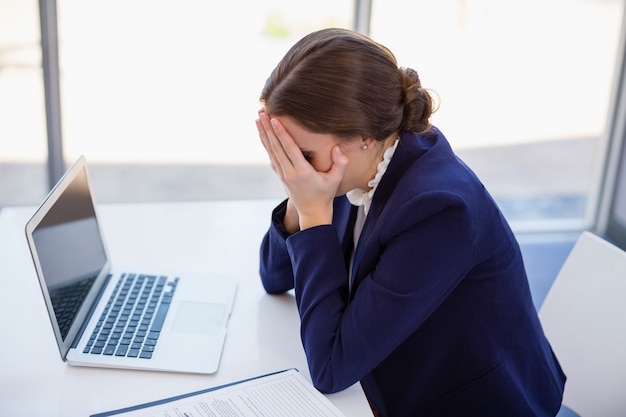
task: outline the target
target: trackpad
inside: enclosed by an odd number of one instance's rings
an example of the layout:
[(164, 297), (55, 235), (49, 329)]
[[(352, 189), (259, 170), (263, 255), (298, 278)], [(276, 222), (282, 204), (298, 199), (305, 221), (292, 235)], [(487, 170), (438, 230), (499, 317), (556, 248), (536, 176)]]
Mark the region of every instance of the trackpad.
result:
[(208, 335), (218, 335), (225, 319), (225, 313), (226, 309), (224, 304), (195, 302), (181, 302), (176, 315), (173, 327), (174, 332), (201, 334)]

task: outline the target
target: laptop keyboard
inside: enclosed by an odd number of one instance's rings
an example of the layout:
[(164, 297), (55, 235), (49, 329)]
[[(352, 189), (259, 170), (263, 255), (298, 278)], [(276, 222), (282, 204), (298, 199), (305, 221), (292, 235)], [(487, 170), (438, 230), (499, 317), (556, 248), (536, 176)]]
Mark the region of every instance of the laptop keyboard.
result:
[(178, 282), (178, 278), (169, 282), (166, 276), (160, 276), (133, 274), (125, 274), (116, 286), (85, 348), (83, 353), (150, 359), (154, 353), (162, 328), (167, 313)]
[(65, 285), (56, 289), (51, 290), (50, 297), (62, 337), (65, 339), (80, 307), (91, 288), (96, 278), (93, 277), (81, 280), (71, 285)]

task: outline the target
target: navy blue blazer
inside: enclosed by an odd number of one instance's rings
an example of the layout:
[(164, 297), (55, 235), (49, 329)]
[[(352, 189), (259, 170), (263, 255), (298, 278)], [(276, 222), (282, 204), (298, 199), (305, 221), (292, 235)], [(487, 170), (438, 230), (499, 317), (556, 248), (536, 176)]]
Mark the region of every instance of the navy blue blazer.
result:
[(260, 274), (265, 290), (270, 293), (281, 293), (294, 288), (301, 321), (301, 336), (313, 382), (320, 391), (330, 393), (342, 390), (359, 381), (369, 399), (383, 416), (555, 416), (561, 404), (565, 376), (545, 337), (532, 301), (521, 253), (515, 238), (497, 206), (474, 173), (456, 157), (446, 139), (435, 127), (421, 136), (404, 132), (386, 172), (378, 186), (355, 253), (351, 291), (347, 288), (355, 210), (344, 196), (335, 198), (333, 224), (315, 227), (287, 236), (282, 225), (285, 201), (273, 211), (271, 226), (261, 245)]

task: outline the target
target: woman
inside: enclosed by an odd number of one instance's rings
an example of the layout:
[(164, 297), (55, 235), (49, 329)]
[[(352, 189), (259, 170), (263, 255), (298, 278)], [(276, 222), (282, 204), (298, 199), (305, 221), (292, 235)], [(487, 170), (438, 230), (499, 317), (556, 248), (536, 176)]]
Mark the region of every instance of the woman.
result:
[(282, 293), (294, 288), (301, 321), (301, 336), (313, 383), (323, 393), (337, 392), (359, 381), (376, 414), (383, 416), (554, 416), (560, 408), (565, 377), (545, 337), (533, 305), (519, 247), (504, 217), (475, 174), (455, 156), (443, 134), (429, 123), (434, 103), (413, 69), (399, 68), (392, 52), (368, 38), (349, 30), (329, 29), (309, 34), (294, 45), (273, 71), (262, 93), (257, 129), (272, 164), (289, 197), (273, 211), (271, 226), (262, 243), (260, 269), (263, 285), (268, 293)]

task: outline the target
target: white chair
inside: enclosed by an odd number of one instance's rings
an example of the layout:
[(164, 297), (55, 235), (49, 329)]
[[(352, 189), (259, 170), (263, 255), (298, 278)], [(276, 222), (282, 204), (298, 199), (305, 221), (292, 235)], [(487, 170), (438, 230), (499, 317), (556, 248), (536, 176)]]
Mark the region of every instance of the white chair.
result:
[(566, 383), (563, 403), (565, 407), (558, 416), (570, 415), (568, 408), (583, 417), (626, 417), (626, 253), (603, 239), (589, 232), (583, 232), (565, 262), (539, 311), (539, 315), (546, 334), (568, 378)]

